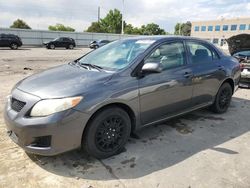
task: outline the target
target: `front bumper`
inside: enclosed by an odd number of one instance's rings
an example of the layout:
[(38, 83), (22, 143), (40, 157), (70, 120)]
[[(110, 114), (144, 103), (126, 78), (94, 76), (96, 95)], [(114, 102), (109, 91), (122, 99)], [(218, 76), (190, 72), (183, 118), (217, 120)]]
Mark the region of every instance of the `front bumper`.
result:
[(87, 122), (89, 118), (89, 115), (72, 109), (57, 113), (44, 117), (29, 117), (26, 115), (31, 106), (33, 106), (34, 100), (37, 97), (15, 89), (13, 93), (15, 98), (19, 97), (18, 99), (23, 101), (25, 99), (26, 103), (25, 107), (19, 112), (14, 111), (11, 107), (9, 99), (7, 102), (4, 112), (4, 117), (7, 129), (7, 132), (12, 140), (26, 151), (32, 153), (48, 156), (54, 155), (78, 148), (81, 146), (82, 136), (83, 131)]

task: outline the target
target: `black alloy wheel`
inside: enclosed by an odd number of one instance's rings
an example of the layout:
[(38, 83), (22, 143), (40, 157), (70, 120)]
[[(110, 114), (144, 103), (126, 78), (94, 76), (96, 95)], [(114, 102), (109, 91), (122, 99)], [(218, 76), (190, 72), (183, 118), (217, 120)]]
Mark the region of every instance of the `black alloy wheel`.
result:
[(214, 111), (216, 113), (222, 113), (226, 112), (228, 108), (230, 105), (231, 100), (232, 96), (232, 88), (230, 84), (226, 82), (220, 88), (216, 96), (216, 98), (212, 106), (211, 107), (212, 111)]
[(110, 107), (96, 114), (94, 118), (88, 125), (86, 130), (83, 135), (83, 146), (86, 151), (91, 155), (97, 158), (106, 158), (113, 155), (118, 154), (124, 147), (130, 134), (131, 128), (131, 121), (129, 116), (126, 111), (118, 107)]

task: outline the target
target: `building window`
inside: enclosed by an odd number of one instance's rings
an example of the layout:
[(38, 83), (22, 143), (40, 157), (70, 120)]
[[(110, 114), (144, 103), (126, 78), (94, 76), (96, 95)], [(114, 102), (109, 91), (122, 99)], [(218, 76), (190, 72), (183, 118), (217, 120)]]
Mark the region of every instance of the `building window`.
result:
[(241, 24), (239, 28), (241, 30), (246, 30), (246, 24)]
[(231, 25), (231, 31), (236, 31), (237, 29), (237, 25)]
[(206, 26), (201, 26), (201, 31), (206, 31)]
[(195, 26), (195, 31), (199, 31), (199, 26)]
[(215, 31), (220, 31), (220, 25), (216, 25), (215, 27)]
[(213, 31), (213, 26), (208, 26), (208, 31)]
[(228, 31), (228, 25), (223, 25), (223, 31)]

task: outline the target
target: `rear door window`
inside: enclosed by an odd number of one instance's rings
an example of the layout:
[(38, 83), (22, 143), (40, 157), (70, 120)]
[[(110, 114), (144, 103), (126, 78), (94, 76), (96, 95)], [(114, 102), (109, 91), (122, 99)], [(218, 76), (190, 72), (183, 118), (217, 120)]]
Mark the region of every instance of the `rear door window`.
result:
[(198, 64), (211, 63), (214, 61), (212, 60), (218, 59), (218, 57), (217, 53), (213, 50), (212, 50), (205, 45), (201, 43), (195, 42), (187, 42), (187, 45), (189, 52), (190, 59), (192, 64)]

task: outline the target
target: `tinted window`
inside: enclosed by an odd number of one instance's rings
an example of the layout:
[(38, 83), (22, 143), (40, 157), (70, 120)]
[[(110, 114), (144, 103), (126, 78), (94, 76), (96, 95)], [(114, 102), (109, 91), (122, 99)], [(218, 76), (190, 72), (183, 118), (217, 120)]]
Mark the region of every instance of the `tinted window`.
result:
[(102, 40), (104, 41), (101, 41), (101, 43), (108, 43), (110, 41), (106, 40)]
[(213, 31), (213, 26), (208, 26), (208, 31)]
[(220, 25), (216, 25), (215, 27), (215, 31), (220, 31)]
[(178, 67), (184, 65), (185, 59), (185, 52), (184, 48), (183, 43), (179, 42), (174, 42), (176, 43), (172, 43), (164, 44), (159, 47), (155, 50), (151, 54), (145, 61), (146, 62), (154, 62), (161, 63), (163, 67), (164, 70), (167, 69)]
[(199, 26), (195, 26), (195, 31), (199, 31)]
[(4, 34), (0, 36), (2, 37), (0, 38), (8, 38), (8, 36)]
[(223, 31), (228, 31), (228, 25), (223, 25)]
[(231, 31), (233, 31), (237, 30), (237, 25), (231, 25)]
[(209, 48), (202, 44), (194, 42), (187, 42), (187, 47), (189, 48), (189, 52), (191, 57), (191, 61), (193, 64), (197, 64), (206, 63), (212, 62), (213, 59), (218, 59), (218, 56), (216, 52), (210, 50)]
[(68, 38), (63, 38), (64, 43), (65, 42), (67, 42), (72, 41)]
[(246, 24), (241, 24), (239, 28), (241, 30), (245, 30), (246, 28)]

